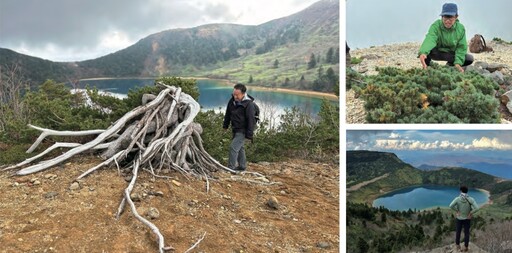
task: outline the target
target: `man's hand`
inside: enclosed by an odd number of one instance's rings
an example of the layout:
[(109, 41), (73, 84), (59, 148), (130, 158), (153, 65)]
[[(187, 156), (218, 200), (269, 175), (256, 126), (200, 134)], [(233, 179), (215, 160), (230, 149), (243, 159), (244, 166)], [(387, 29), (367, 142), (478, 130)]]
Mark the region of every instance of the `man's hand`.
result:
[(464, 73), (464, 69), (458, 64), (455, 64), (455, 66), (459, 72)]
[(427, 55), (423, 54), (422, 54), (419, 56), (420, 60), (420, 61), (422, 65), (423, 69), (427, 69), (427, 65), (425, 61), (425, 60), (427, 57)]

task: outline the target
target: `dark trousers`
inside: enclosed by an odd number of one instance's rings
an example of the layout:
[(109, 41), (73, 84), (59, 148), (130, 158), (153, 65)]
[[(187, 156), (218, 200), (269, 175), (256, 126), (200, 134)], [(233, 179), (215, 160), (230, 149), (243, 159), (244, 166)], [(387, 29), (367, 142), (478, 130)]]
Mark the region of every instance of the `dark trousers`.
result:
[(462, 228), (464, 228), (464, 245), (467, 249), (469, 243), (470, 233), (470, 221), (472, 220), (468, 219), (462, 220), (456, 219), (456, 236), (455, 241), (456, 245), (459, 245), (460, 243), (460, 239)]
[[(447, 61), (448, 64), (453, 66), (453, 64), (455, 60), (455, 53), (453, 52), (444, 52), (440, 51), (436, 48), (433, 48), (430, 53), (425, 60), (425, 62), (429, 67), (432, 60), (445, 61)], [(472, 64), (474, 60), (473, 56), (470, 54), (466, 54), (465, 57), (465, 61), (463, 65), (461, 66), (467, 66)]]

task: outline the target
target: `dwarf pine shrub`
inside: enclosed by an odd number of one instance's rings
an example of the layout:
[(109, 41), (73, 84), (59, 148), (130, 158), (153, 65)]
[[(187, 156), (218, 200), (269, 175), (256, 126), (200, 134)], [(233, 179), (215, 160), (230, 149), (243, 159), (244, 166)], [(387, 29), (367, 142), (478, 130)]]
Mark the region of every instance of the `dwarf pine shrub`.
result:
[(406, 70), (399, 69), (394, 67), (378, 68), (379, 74), (366, 77), (365, 81), (351, 86), (366, 102), (365, 107), (367, 111), (367, 121), (371, 123), (498, 123), (500, 118), (498, 110), (499, 102), (494, 97), (495, 90), (500, 88), (494, 81), (472, 72), (461, 73), (452, 68), (441, 66), (434, 66), (425, 70), (417, 68)]

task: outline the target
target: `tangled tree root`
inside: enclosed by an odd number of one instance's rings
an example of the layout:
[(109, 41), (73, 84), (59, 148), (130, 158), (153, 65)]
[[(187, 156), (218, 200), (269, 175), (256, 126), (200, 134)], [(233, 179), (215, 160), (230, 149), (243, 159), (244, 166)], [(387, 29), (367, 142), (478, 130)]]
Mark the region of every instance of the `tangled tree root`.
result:
[[(143, 104), (127, 113), (106, 130), (70, 131), (58, 131), (31, 126), (29, 126), (42, 132), (40, 136), (34, 143), (27, 152), (32, 152), (46, 136), (52, 135), (69, 136), (98, 135), (95, 139), (84, 144), (76, 143), (62, 143), (58, 142), (41, 153), (18, 164), (2, 169), (7, 170), (22, 168), (15, 173), (19, 175), (25, 175), (42, 171), (63, 162), (72, 157), (93, 150), (103, 150), (101, 156), (105, 161), (81, 174), (77, 179), (82, 178), (102, 167), (115, 164), (119, 170), (119, 162), (125, 162), (127, 168), (131, 169), (133, 176), (125, 191), (116, 216), (118, 220), (127, 202), (135, 217), (151, 229), (158, 237), (159, 252), (163, 252), (174, 248), (165, 245), (164, 237), (156, 226), (138, 213), (130, 195), (136, 182), (138, 173), (141, 168), (156, 176), (164, 169), (173, 169), (185, 175), (206, 179), (208, 190), (208, 180), (214, 172), (220, 169), (234, 173), (236, 172), (222, 165), (208, 154), (203, 147), (201, 138), (202, 128), (200, 124), (192, 122), (201, 109), (199, 105), (190, 95), (181, 92), (181, 88), (158, 83), (166, 88), (156, 96), (147, 93), (143, 97)], [(71, 149), (59, 156), (25, 167), (56, 148), (69, 148)], [(204, 236), (192, 247), (194, 247), (205, 237)]]

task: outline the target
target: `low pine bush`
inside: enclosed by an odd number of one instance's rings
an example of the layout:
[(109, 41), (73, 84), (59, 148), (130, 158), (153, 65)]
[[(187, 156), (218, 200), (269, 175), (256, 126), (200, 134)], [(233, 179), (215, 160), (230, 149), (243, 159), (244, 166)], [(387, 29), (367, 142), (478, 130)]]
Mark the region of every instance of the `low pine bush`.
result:
[(367, 111), (367, 121), (371, 123), (499, 123), (500, 117), (498, 110), (500, 104), (494, 97), (494, 92), (500, 88), (495, 82), (476, 73), (471, 72), (461, 73), (452, 68), (441, 66), (435, 66), (424, 70), (419, 68), (404, 70), (392, 67), (378, 68), (379, 74), (366, 77), (364, 82), (351, 83), (353, 88), (366, 102), (365, 107)]

